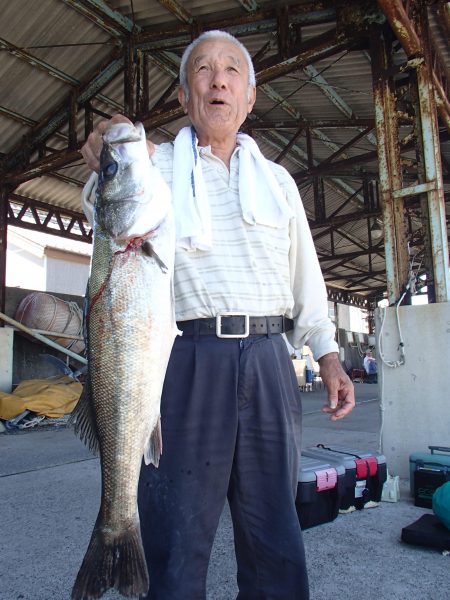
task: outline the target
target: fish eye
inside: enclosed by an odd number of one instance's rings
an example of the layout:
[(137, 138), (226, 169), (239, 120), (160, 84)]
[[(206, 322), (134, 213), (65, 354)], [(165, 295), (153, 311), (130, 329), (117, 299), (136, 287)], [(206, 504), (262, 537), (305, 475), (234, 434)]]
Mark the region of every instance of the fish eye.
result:
[(117, 172), (118, 168), (118, 164), (115, 162), (111, 162), (104, 166), (102, 170), (102, 174), (105, 179), (112, 178)]

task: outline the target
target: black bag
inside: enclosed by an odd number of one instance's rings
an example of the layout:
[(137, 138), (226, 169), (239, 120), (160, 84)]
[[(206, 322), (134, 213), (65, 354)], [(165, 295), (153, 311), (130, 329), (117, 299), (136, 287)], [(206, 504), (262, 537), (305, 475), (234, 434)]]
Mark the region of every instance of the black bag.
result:
[(425, 514), (416, 521), (402, 529), (401, 536), (402, 541), (409, 544), (450, 551), (450, 532), (440, 521), (435, 515), (429, 514)]

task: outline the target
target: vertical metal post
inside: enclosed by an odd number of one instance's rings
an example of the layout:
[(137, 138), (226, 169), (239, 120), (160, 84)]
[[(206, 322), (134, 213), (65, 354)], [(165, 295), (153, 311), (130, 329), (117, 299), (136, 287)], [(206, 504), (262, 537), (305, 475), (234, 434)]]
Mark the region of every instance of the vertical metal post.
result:
[(429, 43), (429, 35), (426, 11), (426, 7), (417, 3), (415, 19), (415, 23), (424, 52), (425, 61), (418, 65), (416, 69), (417, 83), (418, 117), (420, 121), (420, 149), (423, 162), (423, 178), (420, 183), (433, 183), (432, 189), (425, 193), (431, 246), (430, 251), (433, 264), (433, 272), (434, 294), (436, 302), (450, 302), (450, 294), (449, 249), (448, 245), (444, 191), (443, 186), (442, 167), (434, 89), (430, 69), (432, 64)]
[[(326, 217), (325, 210), (325, 197), (323, 179), (314, 175), (313, 180), (314, 206), (315, 206), (315, 217), (316, 221), (324, 221)], [(313, 147), (312, 142), (311, 131), (309, 127), (306, 130), (307, 151), (308, 163), (308, 168), (312, 169), (314, 166)]]
[[(428, 209), (428, 201), (426, 193), (419, 195), (420, 201), (420, 215), (422, 227), (422, 236), (424, 249), (423, 264), (426, 274), (426, 282), (428, 303), (435, 303), (434, 279), (433, 270), (433, 258), (432, 253)], [(421, 141), (423, 139), (420, 115), (420, 110), (418, 96), (418, 91), (416, 71), (410, 73), (410, 93), (416, 116), (415, 121), (415, 131), (416, 141), (415, 145), (417, 160), (418, 181), (422, 183), (426, 181), (425, 173), (423, 149), (423, 145)]]
[(134, 45), (132, 39), (130, 39), (124, 50), (124, 113), (130, 120), (134, 121), (135, 114), (136, 110), (134, 89), (135, 77), (134, 50)]
[[(5, 311), (6, 297), (6, 263), (7, 241), (7, 226), (8, 204), (8, 194), (9, 190), (5, 187), (1, 187), (0, 190), (0, 311), (4, 313)], [(4, 322), (0, 320), (1, 322), (0, 326), (4, 326)]]
[(282, 59), (283, 60), (287, 59), (289, 55), (290, 35), (289, 28), (289, 10), (287, 6), (281, 8), (277, 10), (277, 37), (279, 52)]
[(69, 136), (68, 145), (69, 149), (75, 149), (77, 145), (77, 112), (78, 108), (77, 101), (77, 96), (75, 91), (72, 91), (70, 98), (69, 123)]
[(383, 214), (388, 300), (390, 304), (396, 304), (404, 290), (408, 280), (408, 259), (406, 239), (406, 229), (403, 198), (394, 199), (393, 192), (402, 188), (402, 179), (400, 161), (400, 153), (398, 139), (398, 121), (395, 102), (396, 102), (393, 78), (388, 75), (388, 70), (391, 66), (391, 45), (385, 38), (384, 31), (380, 28), (373, 28), (371, 39), (372, 72), (379, 171), (381, 206)]
[(147, 114), (149, 107), (149, 90), (148, 55), (141, 50), (137, 50), (136, 59), (137, 66), (136, 67), (137, 72), (136, 81), (136, 111), (137, 115)]
[(85, 130), (84, 134), (86, 139), (92, 131), (93, 129), (93, 115), (90, 102), (86, 102), (84, 107), (85, 111)]

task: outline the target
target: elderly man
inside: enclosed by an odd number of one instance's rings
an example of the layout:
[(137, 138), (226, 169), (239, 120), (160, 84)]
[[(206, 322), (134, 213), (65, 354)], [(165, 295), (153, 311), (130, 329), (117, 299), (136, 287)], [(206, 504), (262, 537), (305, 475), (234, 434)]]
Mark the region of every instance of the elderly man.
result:
[[(177, 322), (183, 335), (175, 341), (166, 377), (161, 406), (164, 450), (159, 468), (142, 467), (139, 495), (141, 526), (150, 576), (149, 600), (204, 600), (209, 557), (219, 519), (227, 496), (233, 521), (237, 565), (238, 598), (244, 600), (307, 599), (309, 595), (303, 543), (295, 505), (301, 438), (301, 405), (294, 371), (282, 333), (286, 333), (295, 348), (308, 343), (320, 365), (322, 378), (328, 390), (328, 405), (322, 409), (335, 421), (347, 415), (354, 407), (354, 387), (339, 363), (334, 328), (328, 317), (326, 290), (297, 186), (284, 168), (265, 159), (252, 138), (237, 132), (255, 103), (255, 76), (249, 53), (234, 37), (218, 31), (203, 34), (186, 49), (181, 62), (179, 100), (193, 127), (182, 128), (174, 143), (155, 145), (148, 143), (152, 164), (159, 169), (172, 190), (177, 230), (175, 270), (175, 299)], [(90, 136), (82, 152), (89, 166), (98, 171), (102, 132), (112, 123), (127, 119), (117, 115), (109, 122), (101, 122)], [(91, 189), (89, 184), (85, 191), (86, 210)]]

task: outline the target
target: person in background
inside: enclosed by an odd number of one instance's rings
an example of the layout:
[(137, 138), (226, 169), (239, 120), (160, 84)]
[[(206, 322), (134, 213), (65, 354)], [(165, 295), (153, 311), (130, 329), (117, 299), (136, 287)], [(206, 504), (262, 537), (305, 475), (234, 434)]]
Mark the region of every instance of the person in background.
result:
[[(175, 341), (165, 380), (161, 406), (163, 450), (159, 468), (142, 466), (139, 497), (142, 535), (150, 574), (149, 600), (205, 600), (209, 557), (220, 516), (227, 498), (233, 521), (239, 595), (240, 600), (308, 600), (309, 590), (304, 549), (295, 503), (301, 443), (301, 403), (295, 373), (282, 332), (296, 348), (308, 343), (320, 365), (321, 376), (328, 391), (328, 403), (323, 409), (334, 422), (344, 417), (355, 407), (354, 388), (339, 361), (334, 327), (328, 316), (327, 294), (305, 212), (294, 180), (283, 167), (265, 159), (253, 138), (238, 132), (256, 99), (255, 73), (249, 53), (237, 39), (222, 31), (209, 31), (193, 41), (182, 54), (178, 98), (192, 125), (181, 129), (174, 142), (155, 145), (149, 141), (150, 169), (159, 169), (172, 191), (177, 233), (175, 268), (175, 303), (178, 328), (184, 333)], [(89, 167), (98, 172), (102, 135), (111, 124), (128, 120), (119, 115), (99, 123), (81, 151)], [(93, 174), (83, 192), (85, 214), (91, 215), (96, 178)]]
[(304, 391), (309, 392), (313, 391), (314, 373), (314, 369), (312, 357), (308, 352), (301, 357), (305, 360), (305, 386)]
[(377, 361), (373, 356), (371, 350), (366, 350), (365, 355), (363, 362), (364, 369), (366, 373), (366, 381), (369, 383), (377, 383)]

